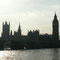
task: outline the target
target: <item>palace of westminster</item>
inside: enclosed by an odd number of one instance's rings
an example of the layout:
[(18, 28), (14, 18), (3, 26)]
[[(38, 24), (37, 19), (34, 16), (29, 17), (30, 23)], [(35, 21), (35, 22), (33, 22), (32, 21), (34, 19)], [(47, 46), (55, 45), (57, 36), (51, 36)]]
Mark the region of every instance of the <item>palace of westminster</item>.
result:
[(59, 34), (59, 24), (56, 13), (55, 15), (52, 23), (52, 34), (51, 35), (45, 34), (43, 35), (39, 34), (39, 30), (34, 31), (33, 29), (33, 31), (29, 31), (27, 35), (25, 36), (26, 35), (21, 35), (21, 29), (20, 24), (16, 33), (16, 31), (15, 31), (13, 36), (12, 31), (12, 29), (10, 33), (10, 23), (8, 24), (7, 22), (3, 23), (2, 36), (0, 38), (0, 49), (3, 49), (8, 47), (9, 48), (12, 50), (17, 49), (15, 50), (22, 49), (34, 49), (47, 48), (60, 48)]

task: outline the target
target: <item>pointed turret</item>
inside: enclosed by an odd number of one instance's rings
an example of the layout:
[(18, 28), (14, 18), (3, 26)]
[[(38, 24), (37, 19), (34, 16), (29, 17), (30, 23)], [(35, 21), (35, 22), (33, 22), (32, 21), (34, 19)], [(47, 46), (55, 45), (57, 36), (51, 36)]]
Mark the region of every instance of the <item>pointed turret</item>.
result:
[(55, 12), (54, 20), (57, 20), (57, 16)]
[(12, 35), (12, 29), (11, 31), (11, 37)]
[(18, 31), (18, 35), (21, 36), (21, 28), (19, 23)]
[(19, 30), (20, 28), (20, 23), (19, 25)]
[(7, 25), (7, 21), (5, 21), (6, 26)]

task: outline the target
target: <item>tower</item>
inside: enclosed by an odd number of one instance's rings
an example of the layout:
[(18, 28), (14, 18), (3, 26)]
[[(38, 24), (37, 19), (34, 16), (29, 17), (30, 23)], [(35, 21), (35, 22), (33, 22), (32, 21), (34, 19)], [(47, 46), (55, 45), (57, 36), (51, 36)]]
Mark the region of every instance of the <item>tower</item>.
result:
[(7, 38), (9, 37), (10, 29), (10, 22), (8, 25), (6, 21), (4, 25), (4, 21), (3, 23), (3, 28), (2, 33), (2, 37)]
[(21, 36), (21, 28), (19, 23), (18, 34), (18, 36)]
[(59, 40), (59, 24), (56, 13), (55, 14), (53, 22), (53, 39), (55, 40)]

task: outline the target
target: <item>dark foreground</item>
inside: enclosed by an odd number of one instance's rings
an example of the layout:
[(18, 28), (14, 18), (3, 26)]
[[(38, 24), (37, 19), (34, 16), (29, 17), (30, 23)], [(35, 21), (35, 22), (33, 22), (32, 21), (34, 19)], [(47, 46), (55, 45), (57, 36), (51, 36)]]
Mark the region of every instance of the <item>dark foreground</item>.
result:
[(54, 41), (56, 42), (48, 41), (38, 41), (40, 42), (34, 41), (26, 42), (22, 43), (22, 41), (16, 41), (5, 43), (5, 42), (1, 40), (0, 43), (0, 50), (7, 50), (5, 49), (10, 50), (23, 50), (36, 49), (43, 49), (56, 48), (60, 48), (60, 41)]

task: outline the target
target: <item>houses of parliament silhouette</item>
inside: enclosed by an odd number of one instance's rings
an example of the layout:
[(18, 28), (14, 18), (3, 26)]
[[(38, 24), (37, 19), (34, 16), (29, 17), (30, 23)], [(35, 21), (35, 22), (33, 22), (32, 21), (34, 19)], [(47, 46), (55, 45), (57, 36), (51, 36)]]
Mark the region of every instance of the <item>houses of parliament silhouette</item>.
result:
[(14, 36), (12, 33), (12, 29), (10, 33), (10, 22), (8, 25), (6, 21), (5, 23), (3, 22), (2, 36), (0, 38), (0, 50), (4, 50), (4, 48), (10, 48), (12, 50), (25, 49), (34, 49), (47, 48), (60, 48), (59, 34), (59, 24), (56, 13), (55, 15), (52, 23), (52, 34), (51, 35), (45, 34), (43, 35), (39, 34), (39, 30), (34, 31), (33, 29), (33, 31), (29, 31), (27, 35), (25, 36), (21, 34), (21, 28), (19, 23), (19, 27), (17, 31), (18, 32), (14, 31)]

